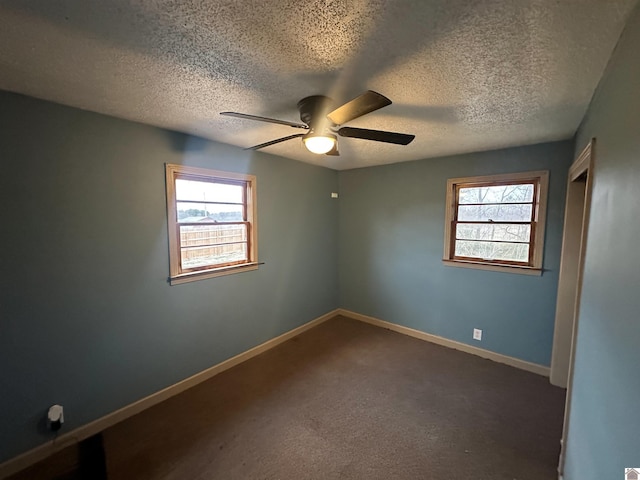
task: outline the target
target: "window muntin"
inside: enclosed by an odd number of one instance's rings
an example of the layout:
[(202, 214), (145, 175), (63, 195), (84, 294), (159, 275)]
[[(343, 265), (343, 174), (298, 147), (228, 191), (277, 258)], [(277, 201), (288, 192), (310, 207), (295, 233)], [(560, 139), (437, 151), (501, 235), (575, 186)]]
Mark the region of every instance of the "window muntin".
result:
[(196, 274), (213, 274), (204, 277), (216, 276), (222, 273), (231, 273), (240, 267), (255, 266), (257, 253), (255, 227), (255, 176), (216, 171), (177, 165), (166, 165), (169, 224), (171, 280), (183, 279), (174, 283), (182, 283), (187, 276), (192, 277)]
[(548, 172), (530, 172), (528, 173), (454, 179), (449, 179), (447, 195), (447, 218), (445, 228), (445, 261), (475, 264), (540, 269), (542, 265), (542, 248)]

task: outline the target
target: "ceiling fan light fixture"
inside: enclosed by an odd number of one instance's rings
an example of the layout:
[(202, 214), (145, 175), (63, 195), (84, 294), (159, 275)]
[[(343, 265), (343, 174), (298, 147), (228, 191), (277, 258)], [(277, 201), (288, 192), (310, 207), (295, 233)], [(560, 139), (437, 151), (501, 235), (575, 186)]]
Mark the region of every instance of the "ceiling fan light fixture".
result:
[(303, 141), (307, 149), (311, 152), (317, 154), (325, 154), (330, 151), (335, 147), (336, 141), (336, 136), (331, 134), (325, 134), (319, 135), (311, 134), (303, 136)]
[(315, 95), (303, 98), (297, 104), (300, 115), (301, 123), (287, 121), (271, 118), (235, 112), (221, 112), (221, 115), (283, 125), (305, 130), (307, 132), (290, 135), (246, 148), (245, 150), (257, 150), (297, 138), (302, 138), (305, 147), (314, 154), (322, 155), (339, 156), (337, 145), (337, 136), (401, 145), (407, 145), (413, 141), (415, 135), (386, 131), (348, 127), (342, 125), (393, 103), (390, 99), (374, 91), (368, 91), (328, 113), (325, 112), (332, 107), (332, 101), (327, 97), (320, 95)]

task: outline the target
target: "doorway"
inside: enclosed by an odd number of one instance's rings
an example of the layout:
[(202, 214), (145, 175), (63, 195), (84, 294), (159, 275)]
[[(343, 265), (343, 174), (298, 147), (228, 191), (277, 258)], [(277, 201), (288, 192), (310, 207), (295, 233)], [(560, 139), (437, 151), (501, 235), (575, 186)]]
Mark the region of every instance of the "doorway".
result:
[(593, 138), (570, 167), (568, 177), (564, 227), (556, 310), (553, 348), (551, 364), (550, 383), (567, 389), (563, 430), (561, 444), (562, 446), (558, 471), (562, 474), (564, 462), (565, 447), (571, 403), (572, 378), (576, 339), (577, 337), (584, 257), (588, 227), (591, 193), (593, 178), (593, 150), (596, 142)]

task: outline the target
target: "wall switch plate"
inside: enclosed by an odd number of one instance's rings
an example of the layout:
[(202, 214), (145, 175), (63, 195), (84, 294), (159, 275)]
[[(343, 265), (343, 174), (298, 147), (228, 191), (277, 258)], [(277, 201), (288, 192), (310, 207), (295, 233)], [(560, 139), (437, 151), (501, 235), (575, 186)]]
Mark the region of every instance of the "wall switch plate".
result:
[(331, 194), (331, 198), (338, 198), (338, 193), (336, 192), (332, 192)]
[(473, 331), (473, 339), (476, 340), (481, 341), (482, 339), (482, 331), (483, 330), (474, 328)]

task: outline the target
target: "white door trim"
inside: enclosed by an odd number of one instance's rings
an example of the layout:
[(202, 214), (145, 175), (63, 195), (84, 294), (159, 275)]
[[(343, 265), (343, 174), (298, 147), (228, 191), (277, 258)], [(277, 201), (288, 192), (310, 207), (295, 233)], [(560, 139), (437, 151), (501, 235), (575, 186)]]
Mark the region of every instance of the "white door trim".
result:
[[(567, 199), (569, 199), (570, 189), (576, 186), (574, 182), (586, 174), (586, 182), (584, 188), (584, 197), (577, 263), (577, 267), (575, 271), (575, 276), (568, 278), (562, 276), (564, 264), (567, 260), (567, 252), (565, 252), (565, 239), (568, 232), (564, 231), (559, 284), (559, 291), (562, 287), (562, 282), (575, 282), (575, 294), (572, 300), (573, 308), (571, 331), (571, 340), (568, 369), (566, 381), (567, 393), (566, 392), (565, 410), (558, 471), (559, 475), (563, 476), (567, 442), (567, 436), (569, 428), (576, 343), (578, 331), (580, 302), (582, 287), (585, 254), (586, 250), (592, 189), (594, 173), (594, 159), (595, 137), (587, 145), (571, 166), (568, 175)], [(551, 380), (554, 376), (553, 367), (554, 363), (552, 358)], [(565, 214), (565, 225), (568, 218)], [(572, 259), (576, 261), (575, 254)]]

